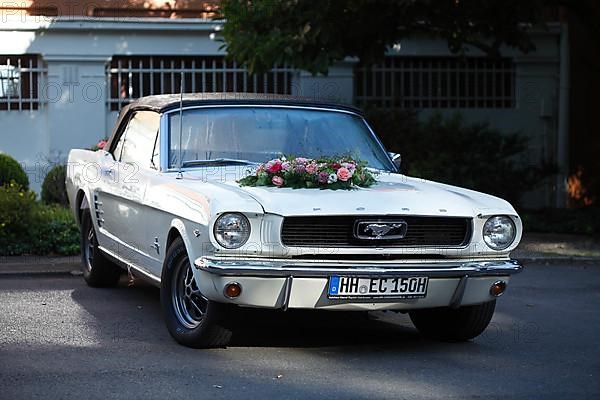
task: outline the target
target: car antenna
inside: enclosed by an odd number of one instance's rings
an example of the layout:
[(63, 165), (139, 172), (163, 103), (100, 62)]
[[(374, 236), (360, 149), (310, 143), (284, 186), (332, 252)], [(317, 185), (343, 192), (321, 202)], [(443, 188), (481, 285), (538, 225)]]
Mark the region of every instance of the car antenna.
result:
[(182, 70), (180, 77), (180, 107), (179, 114), (180, 118), (179, 125), (179, 142), (178, 171), (176, 179), (183, 179), (182, 168), (182, 140), (183, 118), (183, 88), (184, 88), (183, 84), (184, 74)]

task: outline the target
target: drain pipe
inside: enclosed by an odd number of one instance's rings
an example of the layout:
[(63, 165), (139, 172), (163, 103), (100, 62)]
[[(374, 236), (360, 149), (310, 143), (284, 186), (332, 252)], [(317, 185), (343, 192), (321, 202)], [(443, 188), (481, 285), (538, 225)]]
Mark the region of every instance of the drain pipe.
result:
[(567, 204), (566, 181), (569, 170), (569, 133), (570, 67), (569, 40), (568, 23), (562, 23), (560, 37), (559, 94), (558, 117), (556, 157), (559, 171), (556, 178), (556, 199), (555, 208), (565, 208)]

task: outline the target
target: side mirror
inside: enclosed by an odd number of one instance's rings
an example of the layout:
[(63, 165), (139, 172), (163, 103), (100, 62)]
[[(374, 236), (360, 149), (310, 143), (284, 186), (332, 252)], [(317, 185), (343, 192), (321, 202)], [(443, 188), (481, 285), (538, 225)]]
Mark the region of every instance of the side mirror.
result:
[(396, 168), (397, 172), (400, 172), (401, 162), (401, 158), (402, 158), (400, 153), (388, 152), (389, 155), (392, 161)]

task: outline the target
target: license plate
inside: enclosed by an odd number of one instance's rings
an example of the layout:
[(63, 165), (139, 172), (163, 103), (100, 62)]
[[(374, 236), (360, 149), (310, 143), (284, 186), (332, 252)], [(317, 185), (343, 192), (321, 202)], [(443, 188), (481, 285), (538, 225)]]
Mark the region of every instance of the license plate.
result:
[(337, 276), (331, 276), (329, 280), (328, 297), (341, 299), (350, 298), (422, 298), (426, 296), (428, 284), (428, 277), (404, 277), (372, 278), (368, 278)]

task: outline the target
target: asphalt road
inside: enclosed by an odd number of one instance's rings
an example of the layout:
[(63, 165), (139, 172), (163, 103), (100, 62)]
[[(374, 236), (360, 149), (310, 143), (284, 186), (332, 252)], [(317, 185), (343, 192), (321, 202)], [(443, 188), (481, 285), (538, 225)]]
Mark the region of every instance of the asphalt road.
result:
[(231, 346), (226, 349), (194, 350), (178, 346), (166, 332), (160, 311), (158, 290), (141, 284), (129, 288), (125, 282), (116, 289), (92, 289), (85, 286), (82, 278), (64, 276), (2, 277), (0, 281), (0, 399), (188, 399), (214, 398), (292, 399), (404, 399), (600, 399), (600, 265), (532, 265), (514, 279), (506, 295), (499, 300), (494, 319), (486, 332), (472, 342), (455, 344), (440, 343), (420, 338), (405, 315), (392, 313), (376, 313), (368, 319), (359, 314), (272, 312), (249, 313), (241, 317), (244, 328), (239, 329)]

